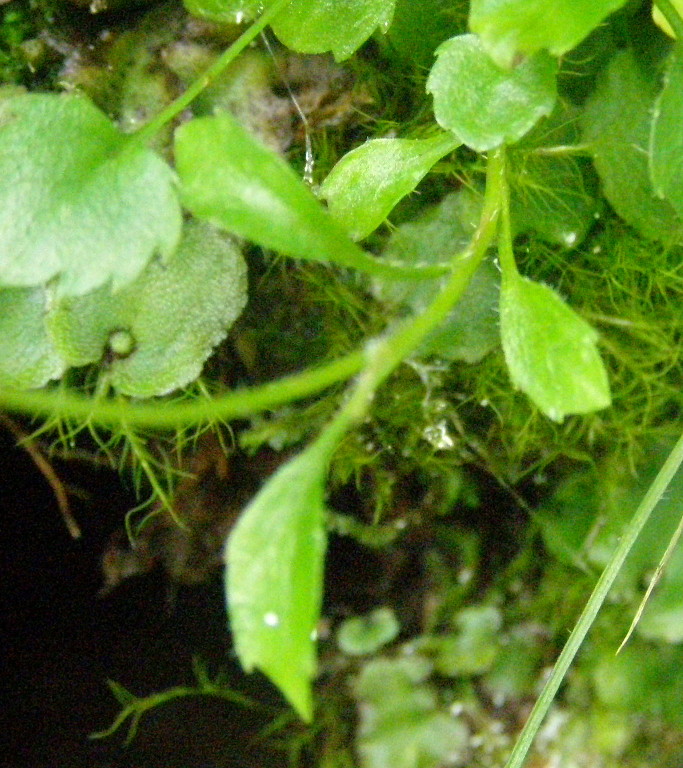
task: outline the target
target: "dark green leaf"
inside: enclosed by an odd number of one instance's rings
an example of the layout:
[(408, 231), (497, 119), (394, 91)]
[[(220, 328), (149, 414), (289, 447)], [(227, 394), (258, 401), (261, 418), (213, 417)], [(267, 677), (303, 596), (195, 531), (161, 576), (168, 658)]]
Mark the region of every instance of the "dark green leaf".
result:
[(354, 240), (361, 240), (377, 228), (400, 199), (411, 192), (437, 161), (460, 144), (451, 134), (443, 134), (427, 139), (377, 139), (369, 141), (348, 153), (336, 164), (321, 187), (321, 196), (327, 200), (331, 215), (343, 226)]
[(0, 101), (0, 283), (9, 286), (34, 286), (55, 278), (57, 295), (83, 294), (110, 280), (115, 290), (135, 279), (155, 253), (167, 257), (174, 251), (180, 234), (181, 218), (170, 168), (150, 150), (135, 145), (86, 99), (77, 95), (50, 95), (24, 94)]
[(555, 56), (560, 56), (573, 48), (609, 14), (624, 5), (626, 0), (529, 0), (472, 0), (470, 12), (470, 28), (481, 37), (491, 56), (502, 66), (511, 66), (518, 54), (531, 55), (542, 49), (546, 49)]
[(476, 35), (460, 35), (442, 44), (436, 51), (437, 59), (427, 80), (427, 89), (434, 97), (434, 110), (437, 121), (442, 127), (454, 133), (464, 143), (480, 153), (505, 143), (514, 143), (530, 130), (540, 117), (551, 113), (556, 99), (556, 61), (544, 53), (539, 53), (512, 70), (502, 69), (489, 57)]
[(229, 538), (226, 552), (227, 570), (227, 598), (236, 651), (246, 671), (258, 668), (276, 684), (303, 719), (309, 721), (312, 715), (311, 682), (316, 670), (315, 638), (322, 597), (323, 561), (326, 543), (324, 519), (324, 488), (329, 454), (316, 443), (279, 470), (267, 483), (245, 510)]
[(566, 414), (586, 413), (606, 407), (611, 403), (607, 375), (596, 345), (597, 333), (581, 318), (548, 286), (515, 275), (506, 278), (501, 285), (500, 317), (501, 337), (507, 365), (513, 384), (526, 393), (542, 412), (555, 421), (562, 421)]
[(272, 24), (273, 31), (287, 47), (302, 53), (320, 53), (331, 51), (338, 62), (347, 58), (368, 39), (375, 29), (379, 28), (385, 32), (392, 20), (395, 0), (293, 0), (277, 15)]
[(595, 167), (601, 179), (605, 197), (622, 218), (646, 237), (670, 244), (683, 241), (683, 229), (670, 202), (656, 198), (649, 174), (647, 150), (654, 104), (659, 85), (654, 74), (649, 76), (637, 63), (629, 50), (615, 55), (584, 111), (582, 122), (584, 139), (592, 146)]

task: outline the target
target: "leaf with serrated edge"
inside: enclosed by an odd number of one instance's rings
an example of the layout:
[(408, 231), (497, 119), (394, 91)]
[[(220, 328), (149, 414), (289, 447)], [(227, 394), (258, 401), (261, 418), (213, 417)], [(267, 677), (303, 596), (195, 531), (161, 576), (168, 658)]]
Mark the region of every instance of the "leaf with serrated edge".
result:
[(246, 671), (258, 668), (276, 684), (304, 720), (310, 721), (312, 714), (311, 681), (316, 670), (315, 636), (322, 598), (323, 564), (326, 542), (324, 518), (324, 488), (329, 452), (315, 443), (273, 475), (243, 513), (228, 540), (226, 552), (227, 573), (226, 588), (231, 625), (237, 653)]
[(216, 344), (224, 338), (228, 329), (241, 312), (247, 300), (246, 265), (236, 244), (206, 223), (194, 221), (187, 223), (178, 251), (164, 264), (154, 261), (135, 282), (113, 294), (108, 284), (87, 295), (63, 300), (51, 311), (48, 322), (54, 343), (71, 365), (84, 365), (102, 358), (115, 334), (127, 334), (130, 338), (130, 354), (113, 357), (108, 363), (110, 382), (123, 394), (140, 397), (161, 395), (183, 386), (197, 378), (205, 361)]
[(562, 421), (566, 414), (588, 413), (609, 406), (611, 401), (607, 374), (596, 346), (597, 334), (594, 329), (574, 312), (549, 286), (516, 275), (504, 279), (501, 287), (500, 308), (501, 337), (507, 366), (513, 383), (529, 396), (542, 412), (555, 421)]
[(392, 20), (395, 0), (294, 0), (277, 15), (272, 24), (273, 31), (287, 47), (302, 53), (320, 53), (331, 51), (337, 61), (348, 58), (364, 43), (378, 27), (385, 32)]
[(165, 258), (175, 249), (180, 234), (181, 216), (170, 168), (150, 150), (133, 144), (107, 117), (82, 96), (72, 95), (21, 94), (0, 101), (0, 284), (8, 286), (35, 286), (56, 278), (55, 289), (58, 295), (83, 294), (110, 280), (116, 289), (134, 280), (155, 253)]
[(546, 49), (555, 56), (560, 56), (573, 48), (605, 19), (605, 17), (625, 4), (625, 0), (528, 0), (471, 0), (469, 23), (471, 30), (479, 35), (491, 56), (502, 66), (511, 66), (518, 54), (531, 55), (542, 49)]
[(399, 200), (412, 191), (435, 163), (461, 143), (450, 134), (443, 134), (426, 139), (377, 139), (369, 141), (345, 155), (334, 167), (321, 186), (321, 196), (326, 199), (332, 216), (343, 226), (354, 240), (359, 240), (367, 236), (379, 226)]
[(436, 51), (437, 60), (432, 68), (427, 83), (427, 91), (433, 95), (436, 120), (441, 127), (452, 132), (466, 145), (479, 152), (518, 141), (542, 116), (550, 114), (554, 106), (556, 97), (556, 62), (545, 53), (540, 53), (511, 70), (501, 69), (488, 55), (476, 35), (459, 35), (445, 42)]

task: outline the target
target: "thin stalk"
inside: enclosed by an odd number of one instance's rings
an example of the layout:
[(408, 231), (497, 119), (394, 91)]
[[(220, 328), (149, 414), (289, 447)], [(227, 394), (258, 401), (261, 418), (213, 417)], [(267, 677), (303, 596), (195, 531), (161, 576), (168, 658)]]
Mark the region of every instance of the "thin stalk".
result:
[(518, 276), (518, 272), (512, 246), (512, 237), (510, 215), (510, 197), (506, 171), (506, 162), (503, 148), (496, 150), (500, 157), (499, 184), (501, 213), (500, 232), (498, 242), (498, 251), (503, 280), (511, 280)]
[(683, 462), (683, 434), (682, 434), (646, 493), (627, 527), (623, 532), (615, 551), (603, 572), (557, 661), (515, 745), (505, 768), (521, 768), (534, 738), (572, 662), (601, 607), (628, 554), (650, 516), (654, 508), (663, 495), (672, 478)]
[(677, 39), (683, 41), (683, 20), (678, 12), (670, 0), (655, 0), (655, 4), (670, 25)]
[(145, 143), (165, 125), (186, 109), (236, 58), (263, 30), (282, 9), (288, 4), (291, 0), (275, 0), (252, 25), (230, 46), (221, 54), (217, 60), (178, 97), (143, 126), (131, 135), (131, 141), (138, 143)]

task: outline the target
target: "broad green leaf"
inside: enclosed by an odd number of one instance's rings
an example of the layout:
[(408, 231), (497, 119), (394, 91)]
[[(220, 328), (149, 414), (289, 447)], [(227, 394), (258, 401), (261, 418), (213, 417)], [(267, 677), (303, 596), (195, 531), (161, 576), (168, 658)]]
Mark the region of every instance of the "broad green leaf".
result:
[(45, 328), (45, 316), (48, 304), (44, 288), (8, 288), (0, 289), (0, 385), (24, 389), (41, 387), (50, 381), (61, 376), (66, 366), (52, 345)]
[(623, 51), (616, 54), (607, 68), (592, 98), (587, 102), (582, 119), (583, 137), (592, 147), (594, 164), (602, 182), (604, 195), (618, 214), (645, 237), (670, 244), (683, 242), (683, 228), (670, 202), (656, 198), (648, 170), (648, 146), (653, 109), (659, 85), (655, 72), (650, 74), (639, 65), (630, 51)]
[(508, 180), (510, 185), (512, 224), (516, 235), (532, 231), (548, 242), (570, 248), (579, 246), (600, 214), (602, 207), (598, 194), (597, 178), (588, 158), (553, 153), (553, 147), (570, 148), (581, 141), (577, 121), (577, 111), (561, 104), (551, 116), (540, 121), (526, 137), (509, 150)]
[(518, 54), (531, 55), (542, 49), (546, 49), (555, 56), (560, 56), (573, 48), (605, 19), (608, 15), (622, 6), (626, 0), (519, 0), (472, 0), (470, 10), (470, 29), (479, 35), (490, 54), (501, 66), (511, 67)]
[(667, 199), (679, 216), (683, 218), (683, 124), (681, 120), (683, 113), (683, 42), (677, 42), (672, 53), (667, 69), (663, 88), (655, 104), (650, 141), (650, 171), (655, 191), (659, 196)]
[(132, 284), (116, 292), (106, 285), (86, 295), (62, 300), (49, 315), (48, 323), (55, 346), (70, 365), (79, 366), (109, 357), (107, 376), (120, 393), (138, 397), (161, 395), (185, 385), (199, 376), (202, 366), (216, 344), (224, 338), (228, 329), (241, 312), (247, 300), (246, 266), (237, 246), (206, 223), (189, 222), (178, 250), (165, 264), (155, 259)]
[(438, 768), (447, 764), (462, 765), (468, 750), (469, 732), (463, 721), (452, 717), (439, 707), (436, 691), (427, 681), (432, 668), (425, 658), (414, 655), (394, 659), (378, 658), (365, 665), (354, 684), (354, 695), (360, 702), (360, 717), (356, 739), (361, 768)]
[(379, 608), (364, 616), (355, 616), (344, 621), (337, 632), (337, 643), (341, 651), (349, 655), (362, 655), (375, 653), (381, 648), (395, 639), (399, 632), (400, 626), (393, 611), (389, 608)]
[(243, 513), (229, 538), (226, 551), (227, 573), (227, 600), (236, 651), (245, 670), (259, 669), (275, 683), (304, 720), (310, 721), (312, 714), (311, 682), (316, 670), (316, 631), (322, 599), (323, 563), (326, 544), (324, 516), (324, 488), (329, 454), (315, 442), (311, 447), (285, 465), (270, 479)]
[(450, 134), (443, 134), (427, 139), (379, 139), (371, 140), (348, 153), (336, 164), (321, 186), (321, 196), (327, 200), (330, 213), (346, 230), (354, 240), (363, 239), (378, 227), (400, 199), (411, 192), (437, 161), (457, 147), (460, 143)]
[(379, 28), (385, 32), (392, 20), (395, 0), (293, 0), (277, 16), (272, 23), (272, 29), (278, 37), (287, 47), (302, 53), (320, 53), (331, 51), (337, 61), (348, 58), (368, 39), (375, 29)]
[(611, 402), (606, 371), (596, 346), (597, 332), (568, 307), (556, 292), (546, 285), (534, 282), (522, 276), (514, 275), (504, 280), (501, 287), (500, 310), (501, 337), (507, 365), (513, 384), (525, 392), (543, 413), (555, 421), (562, 421), (566, 414), (585, 413), (607, 407)]
[(372, 260), (349, 237), (327, 212), (284, 160), (258, 142), (227, 113), (216, 116), (196, 119), (180, 127), (176, 133), (176, 163), (181, 182), (181, 198), (190, 211), (196, 215), (260, 245), (277, 250), (284, 254), (365, 269)]
[[(449, 262), (458, 251), (466, 247), (476, 228), (481, 214), (481, 197), (464, 187), (460, 192), (449, 194), (436, 206), (429, 209), (416, 220), (399, 226), (392, 234), (382, 255), (391, 262), (399, 264)], [(463, 296), (453, 309), (446, 321), (429, 335), (418, 351), (421, 356), (433, 355), (446, 360), (462, 360), (468, 363), (476, 363), (497, 345), (500, 337), (498, 327), (499, 273), (490, 262), (484, 262), (477, 271)], [(373, 283), (374, 293), (396, 311), (417, 316), (424, 311), (440, 288), (442, 280), (416, 281), (383, 281), (376, 279)]]
[(427, 83), (427, 91), (433, 95), (436, 120), (443, 128), (452, 132), (465, 144), (477, 151), (482, 152), (507, 143), (514, 143), (532, 128), (539, 118), (552, 112), (556, 97), (556, 61), (542, 52), (524, 62), (512, 70), (501, 69), (486, 53), (479, 38), (474, 35), (461, 35), (450, 39), (436, 49), (437, 60), (430, 73)]
[(0, 100), (0, 284), (11, 286), (35, 286), (56, 278), (57, 295), (83, 294), (110, 280), (116, 289), (134, 280), (155, 253), (167, 258), (176, 247), (181, 228), (181, 216), (170, 168), (150, 150), (131, 143), (131, 139), (120, 133), (109, 119), (86, 99), (74, 94), (51, 95), (25, 94)]
[(184, 0), (184, 5), (192, 15), (208, 18), (218, 21), (240, 24), (253, 19), (262, 13), (266, 8), (272, 4), (273, 0)]

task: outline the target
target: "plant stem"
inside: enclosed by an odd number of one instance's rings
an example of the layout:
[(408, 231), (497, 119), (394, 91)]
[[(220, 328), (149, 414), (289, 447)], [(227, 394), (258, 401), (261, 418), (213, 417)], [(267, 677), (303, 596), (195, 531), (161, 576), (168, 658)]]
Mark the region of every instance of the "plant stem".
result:
[(290, 0), (275, 0), (252, 25), (230, 46), (220, 55), (218, 59), (177, 98), (155, 116), (146, 124), (131, 135), (131, 140), (137, 143), (145, 143), (164, 126), (189, 106), (191, 102), (223, 72), (233, 61), (262, 31)]
[(167, 429), (218, 419), (226, 420), (245, 416), (305, 397), (352, 376), (362, 368), (365, 358), (364, 352), (359, 350), (332, 362), (255, 387), (238, 389), (210, 400), (199, 399), (183, 403), (158, 401), (144, 404), (135, 404), (123, 398), (103, 401), (75, 394), (66, 390), (38, 391), (0, 390), (0, 407), (4, 410), (36, 415), (43, 414), (57, 418), (81, 420), (107, 427), (125, 425), (132, 427)]
[(509, 187), (506, 174), (506, 162), (503, 148), (494, 151), (500, 155), (499, 181), (500, 191), (501, 219), (498, 243), (498, 251), (503, 280), (511, 280), (519, 276), (512, 248), (512, 237), (510, 215), (510, 202)]
[(683, 20), (678, 12), (670, 0), (655, 0), (655, 4), (670, 25), (673, 31), (675, 36), (679, 41), (683, 41)]
[(583, 611), (563, 649), (525, 725), (516, 742), (505, 768), (520, 768), (564, 677), (601, 607), (628, 554), (650, 516), (654, 508), (664, 493), (671, 480), (683, 462), (683, 434), (682, 434), (647, 491), (629, 524), (623, 532), (617, 547), (585, 606)]

